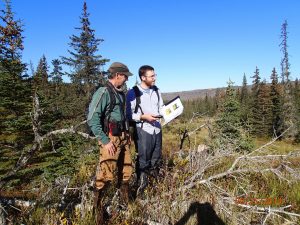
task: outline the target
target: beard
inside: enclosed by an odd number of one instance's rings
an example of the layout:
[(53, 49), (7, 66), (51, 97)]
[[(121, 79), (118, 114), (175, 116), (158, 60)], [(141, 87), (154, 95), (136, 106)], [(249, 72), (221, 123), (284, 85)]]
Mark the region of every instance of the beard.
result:
[(150, 87), (154, 85), (155, 85), (155, 80), (149, 80), (147, 79), (143, 82), (149, 87)]

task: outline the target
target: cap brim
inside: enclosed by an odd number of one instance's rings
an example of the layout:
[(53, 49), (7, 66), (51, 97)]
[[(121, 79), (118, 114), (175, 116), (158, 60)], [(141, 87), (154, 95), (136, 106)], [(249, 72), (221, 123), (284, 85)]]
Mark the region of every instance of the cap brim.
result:
[(127, 76), (131, 76), (134, 75), (130, 72), (122, 72)]

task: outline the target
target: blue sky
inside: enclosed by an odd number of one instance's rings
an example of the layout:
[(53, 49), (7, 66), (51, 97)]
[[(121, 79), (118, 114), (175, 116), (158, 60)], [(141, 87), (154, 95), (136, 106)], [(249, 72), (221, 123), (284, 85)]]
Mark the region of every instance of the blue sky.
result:
[[(128, 83), (129, 88), (135, 83), (138, 69), (141, 65), (148, 64), (155, 68), (158, 75), (157, 84), (163, 92), (179, 91), (221, 87), (227, 86), (229, 78), (237, 85), (241, 85), (244, 72), (250, 84), (256, 65), (260, 70), (260, 75), (268, 81), (273, 67), (280, 73), (280, 62), (282, 55), (279, 48), (281, 26), (284, 20), (288, 20), (288, 40), (292, 79), (300, 78), (300, 1), (294, 0), (194, 0), (91, 0), (87, 0), (88, 10), (90, 14), (91, 27), (96, 30), (96, 37), (105, 39), (99, 46), (99, 54), (113, 62), (117, 61), (124, 62), (135, 75)], [(82, 12), (83, 0), (50, 0), (46, 1), (26, 0), (12, 0), (12, 6), (17, 18), (22, 19), (24, 26), (24, 41), (25, 49), (23, 53), (24, 62), (32, 61), (35, 67), (44, 53), (50, 65), (52, 59), (67, 55), (69, 37), (73, 34), (78, 34), (75, 28), (80, 26), (79, 17)], [(109, 63), (103, 68), (108, 69)]]

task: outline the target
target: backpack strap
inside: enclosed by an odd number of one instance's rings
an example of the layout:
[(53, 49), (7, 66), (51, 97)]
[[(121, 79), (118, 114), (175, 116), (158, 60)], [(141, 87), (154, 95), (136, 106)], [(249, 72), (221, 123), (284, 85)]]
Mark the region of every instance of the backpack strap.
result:
[[(133, 89), (135, 94), (136, 100), (136, 104), (135, 108), (134, 113), (137, 113), (138, 112), (138, 108), (140, 108), (142, 114), (144, 114), (142, 109), (140, 105), (141, 103), (141, 92), (137, 86), (135, 86), (137, 85), (133, 86)], [(157, 86), (153, 85), (155, 86), (152, 86), (153, 89), (157, 95), (158, 99), (158, 105), (160, 101), (160, 97), (159, 95)]]
[(108, 107), (105, 112), (105, 120), (109, 121), (110, 119), (111, 113), (113, 110), (116, 104), (116, 97), (113, 90), (113, 87), (110, 86), (112, 85), (108, 82), (106, 85), (110, 100)]
[[(119, 105), (120, 105), (119, 110), (120, 108), (120, 112), (121, 118), (124, 122), (125, 118), (124, 110), (125, 106), (125, 96), (124, 92), (117, 92), (114, 86), (109, 82), (108, 81), (107, 86), (106, 84), (110, 99), (110, 102), (108, 106), (109, 107), (106, 111), (105, 117), (110, 117), (110, 115), (116, 105)], [(118, 99), (119, 103), (117, 104), (116, 102), (116, 98)]]
[(160, 97), (158, 92), (158, 88), (155, 84), (153, 87), (154, 92), (155, 91), (156, 92), (158, 100), (158, 105), (160, 101)]
[(143, 112), (140, 106), (141, 102), (141, 93), (138, 87), (137, 86), (133, 86), (133, 89), (135, 94), (136, 100), (136, 104), (135, 108), (134, 113), (137, 113), (139, 107), (141, 109), (142, 115), (143, 113)]

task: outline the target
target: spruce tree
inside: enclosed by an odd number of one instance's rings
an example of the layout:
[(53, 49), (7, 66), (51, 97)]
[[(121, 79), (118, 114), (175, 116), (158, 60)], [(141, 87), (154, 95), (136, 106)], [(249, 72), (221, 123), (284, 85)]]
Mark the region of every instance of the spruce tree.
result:
[(256, 134), (260, 136), (258, 137), (266, 136), (266, 137), (271, 135), (272, 133), (272, 102), (270, 97), (270, 93), (269, 86), (267, 85), (265, 79), (264, 81), (260, 83), (260, 87), (258, 93), (257, 99), (258, 105), (258, 113), (260, 113), (256, 115), (261, 117), (257, 117), (256, 130)]
[(13, 76), (21, 76), (26, 66), (21, 61), (22, 50), (24, 49), (22, 31), (23, 33), (23, 26), (20, 20), (14, 20), (14, 14), (11, 8), (11, 0), (5, 0), (6, 6), (6, 10), (1, 10), (0, 20), (0, 50), (1, 70), (9, 72)]
[(0, 22), (0, 50), (1, 72), (9, 72), (13, 76), (21, 77), (21, 73), (25, 66), (25, 65), (21, 63), (21, 55), (23, 48), (23, 39), (22, 35), (23, 29), (20, 20), (15, 20), (14, 15), (11, 8), (11, 4), (10, 0), (5, 0), (6, 9), (1, 9)]
[(294, 84), (294, 89), (293, 94), (294, 92), (294, 97), (296, 105), (296, 108), (297, 112), (296, 110), (298, 120), (297, 123), (297, 130), (298, 132), (296, 136), (295, 141), (298, 143), (300, 143), (300, 85), (299, 80), (300, 79), (296, 78)]
[(214, 105), (215, 111), (218, 111), (219, 108), (221, 103), (221, 92), (220, 88), (217, 88), (215, 93), (214, 100)]
[(42, 89), (44, 92), (47, 87), (48, 83), (48, 71), (49, 67), (45, 56), (44, 54), (39, 61), (36, 71), (34, 75), (34, 83), (36, 87)]
[(272, 73), (270, 79), (271, 79), (270, 92), (270, 96), (272, 104), (272, 122), (273, 134), (276, 136), (280, 135), (280, 128), (282, 109), (282, 105), (281, 94), (282, 96), (281, 86), (278, 81), (278, 75), (275, 68), (273, 68)]
[(20, 20), (14, 20), (14, 15), (11, 8), (11, 4), (9, 0), (6, 0), (6, 10), (1, 10), (0, 21), (0, 98), (0, 128), (1, 144), (5, 143), (5, 146), (11, 146), (11, 149), (19, 150), (32, 139), (32, 134), (30, 117), (31, 103), (31, 85), (30, 80), (25, 80), (22, 76), (26, 67), (21, 58), (23, 48), (22, 25)]
[(261, 126), (261, 115), (260, 117), (261, 111), (261, 107), (259, 104), (259, 95), (261, 80), (260, 82), (261, 78), (259, 73), (259, 69), (256, 67), (254, 74), (251, 78), (253, 79), (252, 84), (251, 91), (250, 110), (250, 114), (249, 118), (253, 134), (258, 134)]
[(252, 93), (252, 94), (257, 95), (258, 89), (259, 91), (260, 83), (261, 79), (258, 67), (256, 67), (254, 74), (251, 78), (253, 78), (252, 85), (252, 89), (251, 87)]
[(280, 129), (283, 133), (286, 129), (290, 128), (289, 132), (284, 136), (289, 139), (294, 139), (298, 132), (297, 127), (297, 117), (294, 99), (292, 93), (292, 83), (290, 79), (290, 67), (288, 51), (288, 46), (287, 41), (288, 35), (287, 28), (288, 24), (286, 20), (282, 25), (281, 32), (281, 38), (282, 40), (280, 46), (281, 46), (281, 50), (283, 54), (283, 57), (281, 61), (281, 70), (282, 68), (281, 74), (283, 85), (284, 90), (283, 95), (283, 105), (282, 118), (282, 122), (280, 125)]
[(110, 60), (104, 58), (100, 55), (96, 55), (98, 48), (99, 44), (105, 40), (99, 39), (95, 37), (95, 30), (91, 29), (90, 24), (89, 18), (89, 14), (87, 10), (87, 5), (84, 1), (82, 15), (80, 18), (81, 27), (75, 29), (80, 31), (80, 36), (73, 35), (70, 37), (71, 41), (69, 45), (72, 50), (68, 50), (71, 56), (69, 57), (62, 57), (63, 63), (71, 67), (72, 68), (72, 72), (68, 74), (70, 77), (72, 82), (77, 86), (79, 93), (90, 97), (95, 86), (103, 82), (103, 77), (101, 72), (101, 67)]
[(290, 80), (290, 70), (289, 72), (290, 67), (288, 50), (288, 46), (287, 41), (288, 35), (287, 28), (288, 24), (286, 20), (285, 21), (282, 25), (281, 30), (281, 38), (282, 40), (279, 46), (281, 47), (281, 50), (283, 54), (283, 56), (281, 60), (281, 73), (282, 83), (284, 84), (288, 81)]
[(250, 138), (248, 133), (244, 131), (240, 122), (240, 104), (238, 98), (237, 100), (236, 91), (233, 87), (233, 82), (229, 81), (226, 89), (226, 93), (223, 104), (220, 107), (216, 117), (214, 133), (213, 147), (216, 149), (227, 151), (225, 150), (232, 149), (236, 151), (250, 151), (253, 146)]
[(243, 104), (247, 102), (249, 96), (248, 95), (247, 81), (245, 73), (244, 72), (242, 86), (241, 90), (240, 101)]
[(249, 96), (247, 84), (247, 81), (245, 73), (244, 72), (240, 97), (241, 111), (241, 120), (244, 125), (246, 125), (248, 123), (249, 113)]
[(52, 79), (52, 82), (55, 84), (62, 84), (63, 82), (62, 75), (63, 77), (64, 73), (62, 69), (61, 61), (58, 59), (54, 59), (53, 61), (52, 59), (53, 70), (50, 74)]
[(58, 95), (59, 89), (59, 85), (60, 87), (63, 82), (62, 75), (63, 77), (64, 73), (62, 68), (61, 61), (58, 59), (54, 59), (53, 61), (52, 59), (53, 70), (50, 74), (50, 75), (52, 79), (52, 83), (54, 84), (55, 88), (55, 95)]
[[(44, 54), (39, 61), (34, 77), (34, 92), (36, 92), (39, 98), (40, 104), (41, 109), (42, 107), (43, 113), (40, 117), (41, 127), (41, 133), (46, 133), (54, 129), (55, 125), (62, 116), (61, 113), (58, 100), (59, 98), (58, 93), (58, 86), (56, 91), (54, 83), (50, 82), (51, 73), (49, 76), (49, 66), (46, 58)], [(57, 66), (53, 68), (56, 70), (59, 68)], [(61, 74), (55, 74), (59, 76)], [(65, 104), (67, 103), (62, 103)]]
[(204, 112), (206, 112), (210, 115), (212, 116), (213, 112), (210, 110), (212, 109), (210, 97), (209, 98), (207, 91), (205, 96), (204, 103)]

